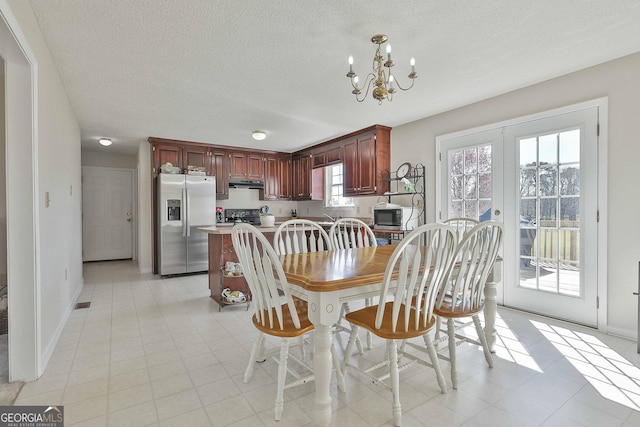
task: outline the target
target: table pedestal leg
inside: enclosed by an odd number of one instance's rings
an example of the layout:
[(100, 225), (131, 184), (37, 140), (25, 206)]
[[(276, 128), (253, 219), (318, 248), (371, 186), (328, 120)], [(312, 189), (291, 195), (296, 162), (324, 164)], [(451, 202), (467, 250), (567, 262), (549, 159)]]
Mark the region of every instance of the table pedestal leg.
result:
[(313, 335), (314, 347), (313, 363), (315, 382), (315, 392), (313, 416), (313, 420), (316, 426), (329, 426), (332, 417), (330, 387), (332, 368), (332, 325), (338, 321), (340, 306), (337, 293), (329, 292), (317, 293), (311, 292), (308, 297), (309, 311), (309, 318), (315, 327)]
[[(497, 288), (496, 277), (495, 270), (494, 273), (490, 274), (484, 289), (485, 295), (484, 317), (485, 323), (485, 334), (489, 349), (490, 349), (491, 353), (495, 353), (496, 331), (495, 327), (497, 312)], [(494, 266), (494, 270), (498, 269), (502, 266)]]
[(332, 358), (331, 349), (332, 335), (330, 326), (316, 325), (314, 333), (314, 353), (313, 362), (315, 378), (315, 387), (316, 391), (314, 401), (314, 405), (313, 418), (316, 425), (329, 425), (331, 420), (332, 413), (331, 408), (330, 384), (331, 378)]

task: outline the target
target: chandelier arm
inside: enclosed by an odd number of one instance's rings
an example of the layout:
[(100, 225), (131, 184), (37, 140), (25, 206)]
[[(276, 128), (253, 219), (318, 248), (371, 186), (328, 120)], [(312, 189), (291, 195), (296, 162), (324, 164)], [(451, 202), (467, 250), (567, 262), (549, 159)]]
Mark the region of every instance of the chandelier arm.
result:
[(406, 91), (410, 89), (414, 86), (415, 80), (416, 79), (411, 79), (411, 85), (405, 88), (402, 87), (396, 77), (394, 75), (394, 82), (395, 82), (397, 87), (403, 91)]
[[(371, 74), (370, 72), (365, 81), (366, 85), (366, 90), (362, 98), (363, 99), (358, 99), (358, 97), (356, 94), (356, 100), (359, 102), (363, 102), (367, 97), (372, 84), (374, 80), (372, 73)], [(364, 85), (363, 88), (364, 90)]]
[[(369, 73), (368, 73), (363, 82), (363, 84), (362, 88), (364, 88), (364, 86), (368, 84), (368, 80), (371, 79), (375, 79), (375, 75), (371, 72)], [(355, 89), (358, 88), (354, 82), (354, 80), (352, 77), (350, 80), (353, 88)]]

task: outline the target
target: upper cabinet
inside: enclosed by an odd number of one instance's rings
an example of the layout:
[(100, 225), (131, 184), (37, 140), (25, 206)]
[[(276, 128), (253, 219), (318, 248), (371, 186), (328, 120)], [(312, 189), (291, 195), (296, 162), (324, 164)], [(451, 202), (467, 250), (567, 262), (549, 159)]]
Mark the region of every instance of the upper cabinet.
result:
[(219, 200), (229, 199), (229, 185), (228, 150), (213, 148), (210, 151), (211, 171), (211, 175), (216, 177), (216, 193), (218, 201)]
[(211, 171), (210, 150), (209, 148), (201, 146), (184, 146), (182, 149), (182, 157), (183, 169), (187, 170), (190, 167), (203, 168), (207, 175), (212, 175)]
[(373, 195), (382, 195), (388, 188), (387, 174), (390, 166), (390, 127), (375, 125), (292, 154), (256, 151), (237, 148), (150, 137), (149, 141), (152, 145), (152, 174), (158, 174), (163, 164), (169, 162), (184, 171), (190, 166), (205, 168), (207, 175), (216, 176), (218, 200), (229, 199), (229, 182), (236, 180), (264, 181), (264, 188), (259, 195), (261, 200), (322, 200), (324, 189), (323, 167), (341, 163), (344, 167), (344, 196)]
[(312, 162), (313, 168), (323, 167), (332, 165), (337, 164), (342, 162), (342, 141), (336, 141), (329, 144), (322, 144), (314, 147), (313, 151), (313, 155)]
[(160, 173), (161, 166), (168, 162), (182, 171), (188, 170), (189, 166), (203, 168), (208, 176), (216, 176), (216, 185), (217, 189), (216, 194), (218, 200), (228, 199), (229, 154), (228, 150), (210, 146), (206, 144), (191, 143), (183, 141), (176, 141), (157, 138), (149, 138), (149, 141), (152, 145), (152, 174)]
[(344, 196), (368, 195), (381, 195), (388, 191), (387, 175), (390, 167), (390, 128), (378, 125), (346, 136), (342, 145), (342, 157), (344, 176)]
[(167, 163), (171, 163), (172, 165), (183, 169), (182, 158), (183, 147), (171, 144), (159, 143), (152, 145), (152, 173), (160, 173), (160, 167)]
[(291, 154), (280, 154), (270, 153), (265, 155), (264, 166), (264, 189), (260, 191), (259, 199), (263, 200), (291, 200)]
[(292, 179), (292, 200), (311, 200), (311, 193), (312, 189), (311, 184), (312, 170), (311, 165), (312, 155), (309, 151), (296, 154), (292, 156), (292, 167), (291, 171)]
[(230, 174), (229, 176), (231, 180), (237, 179), (241, 180), (264, 181), (264, 153), (260, 152), (240, 151), (235, 151), (231, 150), (229, 155), (230, 163)]

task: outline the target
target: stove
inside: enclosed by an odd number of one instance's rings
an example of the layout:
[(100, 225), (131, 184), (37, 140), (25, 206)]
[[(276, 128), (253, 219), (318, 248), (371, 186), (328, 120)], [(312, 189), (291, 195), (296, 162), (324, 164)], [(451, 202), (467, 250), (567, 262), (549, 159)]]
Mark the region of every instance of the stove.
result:
[(260, 225), (260, 209), (224, 209), (224, 216), (225, 222), (230, 223), (242, 223), (240, 222), (248, 223), (254, 225)]

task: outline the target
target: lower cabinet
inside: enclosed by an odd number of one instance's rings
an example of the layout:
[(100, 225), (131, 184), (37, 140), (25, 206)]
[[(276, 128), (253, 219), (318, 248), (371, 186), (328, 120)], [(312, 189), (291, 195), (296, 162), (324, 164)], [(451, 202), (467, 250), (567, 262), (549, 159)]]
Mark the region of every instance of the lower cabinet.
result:
[[(227, 262), (238, 263), (238, 259), (234, 250), (230, 233), (208, 234), (209, 266), (208, 270), (209, 276), (209, 286), (211, 298), (218, 303), (220, 311), (225, 306), (239, 304), (249, 304), (251, 300), (251, 294), (249, 290), (248, 285), (243, 275), (235, 276), (237, 275), (228, 276), (226, 268)], [(247, 297), (247, 301), (235, 303), (225, 299), (222, 294), (223, 290), (228, 288), (230, 292), (237, 291), (241, 292)], [(274, 232), (268, 232), (264, 235), (272, 242)]]

